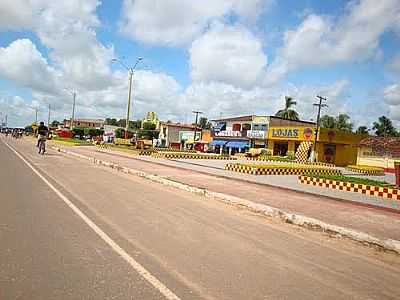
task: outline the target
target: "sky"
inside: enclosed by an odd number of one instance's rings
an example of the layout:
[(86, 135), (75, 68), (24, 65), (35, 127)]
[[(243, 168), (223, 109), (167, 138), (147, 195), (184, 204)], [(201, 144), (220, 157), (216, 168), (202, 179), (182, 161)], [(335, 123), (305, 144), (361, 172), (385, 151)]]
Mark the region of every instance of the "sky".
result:
[(302, 120), (316, 120), (316, 95), (326, 96), (328, 107), (323, 109), (323, 114), (348, 113), (355, 124), (370, 126), (381, 115), (389, 116), (400, 127), (400, 0), (295, 0), (121, 0), (74, 0), (64, 1), (42, 0), (1, 0), (0, 5), (0, 122), (7, 113), (9, 126), (25, 126), (35, 120), (35, 109), (39, 110), (39, 120), (47, 120), (49, 103), (51, 108), (51, 120), (70, 118), (72, 109), (72, 90), (77, 92), (76, 118), (125, 118), (128, 89), (128, 71), (120, 64), (112, 61), (116, 58), (131, 68), (142, 57), (134, 72), (132, 113), (134, 119), (143, 118), (148, 111), (155, 111), (160, 119), (184, 122), (194, 122), (193, 110), (201, 110), (209, 119), (247, 114), (270, 115), (283, 107), (285, 95), (293, 97), (297, 103), (296, 108)]

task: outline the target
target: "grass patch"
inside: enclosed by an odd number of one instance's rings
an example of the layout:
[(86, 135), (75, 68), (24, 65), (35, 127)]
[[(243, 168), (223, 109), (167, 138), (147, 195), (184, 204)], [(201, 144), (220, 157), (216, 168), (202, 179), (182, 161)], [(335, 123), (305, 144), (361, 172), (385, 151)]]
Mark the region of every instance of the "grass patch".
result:
[(291, 163), (283, 164), (285, 163), (273, 164), (254, 164), (238, 163), (236, 164), (227, 164), (225, 169), (240, 172), (258, 175), (301, 175), (312, 174), (316, 173), (319, 174), (323, 173), (328, 174), (341, 175), (341, 171), (337, 169), (316, 165), (310, 165)]
[(150, 155), (155, 152), (154, 149), (147, 149), (143, 150), (134, 148), (134, 146), (122, 145), (112, 145), (112, 143), (109, 147), (118, 151), (120, 151), (136, 155)]
[(154, 157), (172, 159), (224, 159), (235, 160), (238, 158), (231, 156), (227, 155), (211, 154), (213, 153), (208, 154), (204, 153), (193, 153), (187, 152), (189, 153), (179, 152), (157, 152), (152, 155)]
[(66, 145), (77, 146), (90, 145), (92, 144), (84, 140), (80, 140), (69, 138), (62, 138), (55, 136), (53, 136), (51, 140), (57, 143)]
[(294, 162), (294, 159), (292, 157), (282, 156), (269, 156), (261, 155), (256, 157), (250, 158), (254, 160), (267, 161), (271, 161), (288, 162)]
[(397, 188), (395, 185), (382, 181), (375, 180), (363, 178), (349, 176), (339, 175), (333, 175), (321, 174), (313, 173), (311, 174), (307, 174), (307, 176), (316, 178), (321, 179), (326, 179), (330, 180), (348, 182), (358, 184), (359, 184), (382, 187)]
[(346, 167), (348, 170), (357, 172), (361, 173), (370, 174), (384, 174), (384, 168), (371, 166), (357, 165), (350, 165)]
[(318, 169), (318, 170), (323, 169), (332, 169), (321, 165), (312, 165), (296, 163), (289, 163), (283, 164), (285, 163), (273, 164), (255, 164), (239, 163), (240, 166), (247, 167), (262, 169), (305, 169), (309, 170)]

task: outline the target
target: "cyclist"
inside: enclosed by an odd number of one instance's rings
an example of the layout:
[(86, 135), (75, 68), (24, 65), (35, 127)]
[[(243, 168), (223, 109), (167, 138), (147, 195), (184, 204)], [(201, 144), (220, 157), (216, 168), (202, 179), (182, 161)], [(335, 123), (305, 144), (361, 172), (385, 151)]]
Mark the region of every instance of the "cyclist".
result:
[[(37, 129), (37, 136), (38, 138), (37, 143), (37, 147), (39, 147), (39, 154), (42, 150), (44, 155), (45, 150), (45, 146), (44, 144), (47, 138), (48, 134), (48, 129), (44, 124), (44, 122), (40, 122), (40, 124), (38, 128)], [(41, 143), (43, 143), (42, 147), (40, 147)]]

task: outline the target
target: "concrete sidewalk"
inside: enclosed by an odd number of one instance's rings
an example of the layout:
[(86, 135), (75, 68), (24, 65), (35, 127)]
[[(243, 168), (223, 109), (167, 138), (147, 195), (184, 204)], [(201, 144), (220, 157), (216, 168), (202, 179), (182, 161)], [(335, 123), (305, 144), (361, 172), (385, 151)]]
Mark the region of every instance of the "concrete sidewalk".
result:
[[(186, 159), (182, 160), (164, 159), (156, 159), (151, 157), (134, 155), (122, 151), (106, 149), (98, 149), (94, 147), (82, 148), (85, 153), (98, 152), (109, 155), (109, 159), (114, 159), (111, 157), (116, 157), (127, 158), (159, 164), (165, 166), (170, 166), (179, 168), (231, 179), (236, 179), (241, 181), (278, 187), (297, 191), (310, 193), (315, 195), (336, 198), (349, 201), (362, 203), (363, 204), (383, 207), (400, 211), (400, 201), (390, 200), (381, 197), (369, 196), (357, 193), (331, 189), (303, 184), (299, 182), (297, 175), (277, 176), (269, 176), (265, 175), (261, 176), (245, 174), (225, 170), (224, 167), (229, 161), (218, 160)], [(239, 159), (235, 162), (249, 162), (244, 159)], [(263, 164), (263, 162), (251, 162), (256, 164), (259, 163)]]
[(329, 197), (307, 194), (281, 188), (258, 184), (254, 184), (247, 182), (204, 174), (194, 170), (182, 169), (172, 166), (168, 166), (140, 159), (134, 159), (128, 155), (110, 151), (106, 153), (98, 152), (95, 147), (64, 147), (70, 151), (103, 160), (110, 161), (119, 165), (152, 174), (178, 182), (241, 198), (247, 200), (277, 208), (287, 212), (301, 215), (316, 219), (334, 225), (343, 227), (362, 232), (384, 239), (389, 239), (400, 240), (400, 214), (371, 207), (360, 206), (359, 204), (341, 201), (336, 201)]

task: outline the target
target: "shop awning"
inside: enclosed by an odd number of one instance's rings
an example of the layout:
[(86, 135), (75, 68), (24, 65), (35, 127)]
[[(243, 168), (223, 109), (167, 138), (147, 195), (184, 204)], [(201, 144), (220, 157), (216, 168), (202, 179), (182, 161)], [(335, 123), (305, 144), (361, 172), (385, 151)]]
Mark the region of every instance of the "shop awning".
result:
[(229, 141), (223, 140), (213, 140), (210, 144), (210, 146), (223, 146)]
[(237, 148), (241, 149), (244, 148), (249, 147), (249, 145), (248, 141), (230, 141), (224, 146), (232, 148)]

